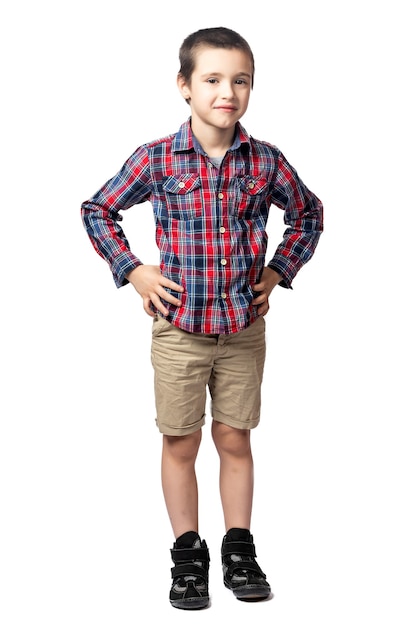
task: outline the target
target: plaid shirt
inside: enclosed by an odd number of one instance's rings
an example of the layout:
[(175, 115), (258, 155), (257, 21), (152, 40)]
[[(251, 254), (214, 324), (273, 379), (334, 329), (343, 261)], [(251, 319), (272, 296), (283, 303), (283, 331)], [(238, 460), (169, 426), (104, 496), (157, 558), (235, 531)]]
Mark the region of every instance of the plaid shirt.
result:
[(265, 263), (267, 243), (266, 226), (271, 203), (283, 210), (286, 227), (282, 240), (268, 265), (283, 277), (282, 286), (289, 287), (298, 271), (312, 256), (322, 230), (322, 203), (303, 183), (280, 151), (275, 146), (251, 138), (238, 122), (233, 145), (227, 152), (219, 169), (213, 165), (194, 137), (188, 119), (177, 133), (139, 147), (126, 162), (120, 171), (91, 198), (82, 204), (82, 215), (85, 227), (95, 249), (109, 263), (117, 287), (127, 284), (126, 275), (143, 262), (132, 253), (120, 223), (122, 219), (119, 211), (147, 201), (152, 203), (156, 227), (156, 241), (160, 251), (160, 265), (163, 275), (184, 287), (180, 307), (164, 302), (169, 312), (167, 320), (188, 332), (222, 334), (234, 333), (247, 327), (258, 317), (257, 308), (251, 303), (255, 296), (253, 285), (259, 282)]

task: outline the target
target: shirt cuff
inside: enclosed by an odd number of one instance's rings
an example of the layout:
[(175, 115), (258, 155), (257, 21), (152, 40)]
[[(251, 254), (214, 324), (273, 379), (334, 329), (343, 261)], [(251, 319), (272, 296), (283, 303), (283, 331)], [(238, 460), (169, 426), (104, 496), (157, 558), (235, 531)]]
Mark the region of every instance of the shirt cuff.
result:
[(111, 265), (112, 272), (115, 283), (118, 288), (119, 288), (125, 285), (129, 282), (126, 277), (129, 273), (137, 267), (143, 264), (134, 254), (129, 251), (126, 251), (121, 254), (112, 260)]
[(278, 284), (280, 287), (288, 289), (292, 289), (292, 281), (296, 273), (296, 271), (293, 273), (290, 271), (286, 264), (275, 263), (273, 260), (268, 265), (269, 268), (273, 270), (281, 276), (282, 280)]

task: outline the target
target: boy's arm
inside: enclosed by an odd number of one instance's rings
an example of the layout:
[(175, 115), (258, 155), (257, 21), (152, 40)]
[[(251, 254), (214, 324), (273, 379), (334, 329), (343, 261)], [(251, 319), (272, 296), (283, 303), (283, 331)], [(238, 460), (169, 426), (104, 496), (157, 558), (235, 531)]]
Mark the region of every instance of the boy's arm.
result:
[(129, 243), (120, 225), (123, 218), (118, 211), (127, 209), (133, 205), (146, 201), (149, 197), (151, 192), (147, 150), (142, 146), (126, 161), (121, 170), (90, 198), (81, 205), (81, 214), (83, 223), (91, 242), (98, 254), (107, 261), (111, 269), (115, 283), (118, 288), (128, 283), (127, 274), (140, 265), (141, 261), (131, 252)]
[(323, 229), (323, 209), (322, 202), (306, 186), (301, 180), (295, 170), (288, 162), (282, 154), (280, 154), (278, 166), (278, 174), (272, 197), (272, 202), (284, 210), (284, 223), (289, 227), (284, 231), (284, 236), (268, 266), (278, 274), (281, 279), (278, 283), (284, 287), (291, 288), (291, 283), (298, 272), (312, 257)]

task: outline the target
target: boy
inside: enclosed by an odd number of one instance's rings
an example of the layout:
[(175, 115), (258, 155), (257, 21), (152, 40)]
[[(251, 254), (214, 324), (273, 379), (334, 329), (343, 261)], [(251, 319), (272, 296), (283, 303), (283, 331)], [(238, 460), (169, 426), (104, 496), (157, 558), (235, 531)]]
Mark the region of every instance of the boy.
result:
[[(224, 583), (239, 600), (262, 600), (270, 596), (270, 586), (257, 561), (250, 527), (253, 495), (253, 463), (249, 433), (260, 420), (260, 393), (265, 355), (265, 316), (269, 308), (269, 297), (276, 284), (289, 288), (299, 269), (311, 258), (322, 230), (322, 203), (309, 191), (277, 148), (249, 136), (239, 122), (247, 108), (254, 77), (254, 58), (248, 43), (235, 31), (221, 27), (200, 30), (186, 37), (180, 49), (179, 91), (190, 107), (191, 116), (175, 134), (139, 147), (124, 165), (121, 171), (81, 206), (85, 228), (97, 252), (109, 262), (117, 287), (130, 283), (142, 297), (145, 312), (153, 317), (151, 352), (155, 384), (156, 422), (162, 436), (162, 489), (175, 540), (171, 554), (173, 562), (170, 601), (175, 608), (200, 609), (209, 604), (208, 580), (209, 552), (205, 541), (199, 537), (198, 494), (195, 466), (204, 424), (207, 386), (212, 400), (212, 435), (220, 460), (220, 492), (226, 532), (221, 547)], [(156, 228), (156, 239), (160, 252), (160, 266), (146, 265), (133, 254), (121, 228), (119, 211), (149, 200), (153, 206)], [(265, 228), (271, 203), (282, 209), (287, 229), (271, 260), (265, 268), (266, 240)]]

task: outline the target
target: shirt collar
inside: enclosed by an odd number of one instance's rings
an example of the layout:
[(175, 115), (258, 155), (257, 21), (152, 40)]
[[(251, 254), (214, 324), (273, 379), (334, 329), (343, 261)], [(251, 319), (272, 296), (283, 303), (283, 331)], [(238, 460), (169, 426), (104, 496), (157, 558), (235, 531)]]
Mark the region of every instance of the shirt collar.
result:
[[(198, 153), (204, 154), (204, 153), (199, 143), (193, 134), (191, 128), (191, 116), (187, 121), (183, 123), (174, 138), (173, 145), (173, 152), (185, 152), (193, 150)], [(241, 124), (237, 122), (234, 142), (229, 150), (237, 150), (244, 144), (250, 145), (250, 137)]]

